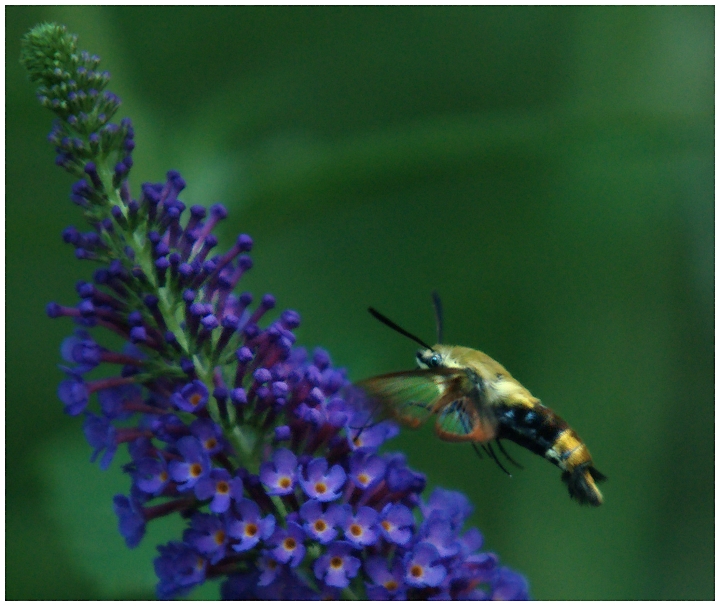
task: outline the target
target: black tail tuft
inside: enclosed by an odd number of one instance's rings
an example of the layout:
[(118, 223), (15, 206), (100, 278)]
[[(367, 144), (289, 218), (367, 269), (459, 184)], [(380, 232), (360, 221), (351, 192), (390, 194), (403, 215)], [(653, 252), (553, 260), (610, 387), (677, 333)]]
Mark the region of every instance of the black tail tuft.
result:
[(603, 502), (602, 494), (594, 483), (606, 480), (606, 477), (591, 465), (585, 465), (580, 465), (571, 471), (567, 471), (562, 474), (562, 479), (567, 485), (570, 496), (581, 504), (586, 504), (594, 506), (600, 506)]

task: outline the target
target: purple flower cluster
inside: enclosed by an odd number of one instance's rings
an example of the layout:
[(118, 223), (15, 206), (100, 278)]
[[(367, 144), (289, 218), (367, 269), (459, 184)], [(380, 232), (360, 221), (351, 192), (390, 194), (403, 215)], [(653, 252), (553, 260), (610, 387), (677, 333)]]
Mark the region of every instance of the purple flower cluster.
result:
[[(379, 454), (378, 447), (398, 430), (387, 421), (371, 425), (360, 394), (348, 384), (344, 371), (333, 368), (326, 352), (293, 347), (299, 314), (287, 310), (263, 329), (258, 323), (274, 305), (274, 299), (266, 295), (254, 309), (248, 292), (236, 297), (231, 291), (251, 263), (246, 255), (252, 240), (241, 235), (230, 252), (207, 259), (208, 221), (213, 224), (226, 213), (219, 207), (212, 208), (207, 222), (197, 206), (182, 228), (179, 214), (167, 221), (168, 208), (182, 209), (176, 197), (182, 184), (178, 174), (169, 173), (166, 185), (145, 186), (138, 208), (156, 217), (154, 276), (144, 276), (138, 267), (97, 270), (94, 284), (79, 282), (80, 303), (73, 308), (49, 305), (50, 316), (72, 316), (82, 327), (62, 344), (62, 355), (70, 365), (58, 392), (68, 414), (85, 414), (85, 435), (105, 469), (121, 443), (127, 443), (132, 460), (124, 469), (132, 478), (131, 494), (114, 497), (120, 531), (131, 548), (139, 543), (150, 520), (178, 512), (190, 520), (182, 540), (161, 547), (156, 563), (159, 598), (181, 596), (209, 578), (226, 577), (222, 595), (228, 599), (266, 598), (291, 599), (312, 596), (366, 595), (370, 599), (466, 599), (527, 596), (524, 578), (499, 566), (494, 555), (478, 551), (483, 543), (478, 530), (461, 531), (471, 507), (463, 495), (436, 489), (425, 504), (419, 496), (425, 487), (424, 477), (408, 468), (401, 454)], [(140, 282), (155, 282), (178, 294), (176, 333), (159, 309), (158, 296), (133, 296)], [(95, 342), (86, 329), (99, 324), (128, 339), (124, 352), (111, 352)], [(119, 367), (117, 375), (88, 381), (84, 375), (102, 363)], [(97, 394), (100, 416), (86, 410), (92, 393)]]
[[(188, 523), (181, 539), (160, 546), (155, 565), (158, 598), (181, 597), (211, 577), (224, 579), (221, 590), (224, 599), (309, 599), (313, 598), (428, 599), (519, 599), (528, 597), (524, 578), (499, 565), (495, 555), (481, 551), (482, 537), (476, 529), (462, 530), (472, 507), (462, 494), (437, 489), (424, 501), (425, 476), (409, 469), (402, 454), (381, 454), (377, 448), (398, 432), (395, 424), (372, 421), (364, 397), (321, 349), (309, 353), (293, 344), (301, 316), (288, 309), (269, 323), (266, 318), (276, 299), (266, 294), (254, 305), (251, 293), (234, 294), (240, 279), (251, 267), (252, 238), (241, 234), (226, 253), (213, 254), (218, 241), (212, 230), (228, 214), (223, 205), (187, 207), (178, 197), (186, 183), (172, 170), (164, 183), (142, 185), (140, 198), (132, 199), (126, 178), (132, 162), (100, 167), (91, 159), (96, 148), (58, 139), (65, 168), (81, 165), (84, 178), (73, 186), (73, 200), (85, 208), (92, 230), (86, 233), (68, 227), (62, 237), (75, 247), (76, 257), (101, 264), (90, 281), (77, 282), (80, 303), (72, 307), (49, 303), (48, 316), (73, 318), (79, 328), (61, 346), (66, 377), (57, 390), (67, 414), (84, 417), (84, 433), (103, 469), (110, 465), (120, 445), (126, 443), (131, 460), (123, 469), (131, 477), (130, 493), (113, 497), (120, 532), (131, 549), (140, 543), (150, 520), (179, 513)], [(41, 61), (44, 97), (64, 122), (53, 134), (82, 127), (76, 116), (80, 106), (98, 123), (97, 111), (116, 97), (77, 97), (78, 83), (87, 80), (87, 62), (98, 65), (94, 57), (73, 55), (75, 40), (49, 24), (41, 45), (66, 44), (71, 70), (50, 69)], [(94, 340), (88, 329), (99, 326), (121, 336), (127, 342), (122, 351), (112, 351)], [(124, 121), (119, 139), (101, 139), (121, 155), (132, 151), (132, 127)], [(99, 368), (110, 369), (103, 378), (87, 378)], [(65, 103), (55, 104), (49, 95), (66, 95)], [(103, 116), (101, 128), (115, 132)]]

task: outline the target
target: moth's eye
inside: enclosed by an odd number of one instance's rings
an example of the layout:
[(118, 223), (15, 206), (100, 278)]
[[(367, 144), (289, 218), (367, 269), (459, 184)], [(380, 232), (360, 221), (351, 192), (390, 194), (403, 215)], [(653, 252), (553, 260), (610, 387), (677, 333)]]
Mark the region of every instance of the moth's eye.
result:
[(441, 358), (439, 354), (433, 354), (427, 361), (427, 365), (432, 368), (435, 367), (439, 366), (441, 362)]

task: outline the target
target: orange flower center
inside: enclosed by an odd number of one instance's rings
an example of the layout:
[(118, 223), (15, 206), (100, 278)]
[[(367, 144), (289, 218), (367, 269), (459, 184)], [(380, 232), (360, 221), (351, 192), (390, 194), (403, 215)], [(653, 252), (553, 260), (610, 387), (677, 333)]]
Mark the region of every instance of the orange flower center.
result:
[(389, 591), (393, 591), (397, 590), (398, 586), (398, 583), (394, 580), (389, 580), (384, 583), (384, 587)]
[(423, 574), (423, 569), (419, 564), (418, 566), (417, 564), (412, 566), (410, 570), (410, 574), (414, 577), (418, 578), (422, 576)]
[(330, 563), (331, 568), (335, 569), (339, 569), (343, 566), (343, 561), (341, 557), (335, 556), (331, 558)]
[(383, 529), (389, 532), (391, 530), (392, 526), (387, 520), (385, 520), (381, 522)]
[(223, 530), (219, 530), (214, 535), (216, 543), (219, 545), (223, 544), (225, 540), (225, 533)]
[(202, 467), (199, 463), (195, 463), (190, 466), (190, 475), (193, 477), (199, 477), (202, 473)]
[(352, 524), (350, 527), (350, 532), (353, 536), (357, 537), (362, 535), (362, 528), (360, 525), (356, 524)]
[(200, 394), (194, 393), (189, 399), (190, 403), (194, 406), (197, 406), (200, 402), (202, 398)]
[(248, 523), (245, 528), (245, 532), (246, 536), (250, 537), (254, 537), (257, 533), (258, 532), (258, 528), (256, 524), (252, 523)]
[(204, 445), (206, 450), (211, 450), (215, 448), (217, 444), (217, 440), (214, 438), (210, 438), (205, 441)]
[(168, 472), (164, 471), (162, 471), (159, 476), (159, 479), (163, 482), (167, 481), (168, 477)]
[(221, 481), (217, 483), (216, 488), (217, 492), (221, 494), (226, 494), (228, 493), (230, 489), (229, 484), (225, 481)]
[(278, 483), (281, 488), (286, 489), (290, 487), (292, 483), (290, 478), (285, 476), (283, 476), (279, 481)]
[(326, 486), (323, 482), (319, 482), (315, 484), (315, 491), (319, 494), (324, 494), (327, 490)]
[(367, 474), (363, 473), (362, 473), (358, 476), (358, 480), (361, 484), (366, 485), (370, 483), (370, 478)]
[(317, 532), (323, 532), (327, 529), (327, 525), (324, 520), (319, 519), (315, 522), (314, 527)]

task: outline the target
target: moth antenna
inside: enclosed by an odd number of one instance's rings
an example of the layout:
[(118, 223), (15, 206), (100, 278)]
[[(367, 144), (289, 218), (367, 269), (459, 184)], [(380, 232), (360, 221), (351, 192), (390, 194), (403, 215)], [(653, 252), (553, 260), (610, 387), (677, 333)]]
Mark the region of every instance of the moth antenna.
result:
[(437, 291), (433, 291), (432, 296), (433, 301), (433, 305), (435, 313), (437, 336), (437, 343), (443, 343), (443, 312), (441, 300), (439, 295)]
[(493, 449), (492, 448), (492, 444), (488, 443), (488, 444), (482, 446), (483, 448), (495, 462), (500, 468), (508, 477), (512, 477), (512, 475), (502, 464), (497, 457)]
[(425, 348), (434, 351), (431, 347), (417, 337), (407, 331), (373, 308), (369, 306), (368, 310), (371, 315), (384, 324), (399, 333), (409, 338)]
[(513, 459), (506, 451), (503, 446), (500, 440), (501, 439), (496, 439), (496, 443), (498, 447), (501, 452), (507, 459), (509, 461), (514, 465), (520, 469), (524, 469), (524, 467)]

